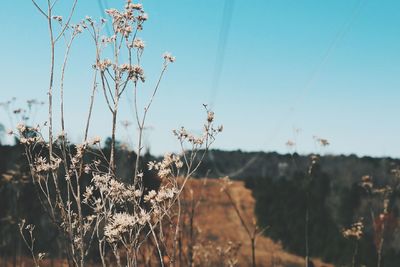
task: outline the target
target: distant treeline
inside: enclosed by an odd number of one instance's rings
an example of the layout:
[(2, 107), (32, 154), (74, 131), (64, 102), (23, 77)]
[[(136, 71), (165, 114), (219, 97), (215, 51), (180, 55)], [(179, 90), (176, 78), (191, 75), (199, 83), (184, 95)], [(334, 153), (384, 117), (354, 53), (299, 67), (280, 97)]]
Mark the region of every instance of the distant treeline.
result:
[[(399, 168), (400, 160), (391, 158), (358, 157), (354, 155), (346, 156), (319, 156), (310, 175), (311, 157), (294, 154), (283, 155), (276, 153), (229, 151), (231, 152), (215, 150), (210, 153), (198, 175), (201, 176), (207, 173), (211, 176), (218, 177), (227, 175), (234, 179), (244, 180), (247, 187), (251, 189), (256, 200), (256, 212), (260, 226), (271, 226), (265, 234), (277, 241), (281, 241), (284, 248), (299, 255), (305, 255), (306, 208), (309, 209), (309, 225), (308, 230), (309, 254), (313, 257), (320, 257), (324, 260), (339, 266), (351, 266), (355, 248), (355, 240), (343, 238), (342, 230), (349, 227), (360, 218), (363, 218), (364, 230), (364, 235), (358, 242), (357, 254), (355, 258), (355, 266), (377, 266), (377, 247), (383, 236), (382, 261), (382, 266), (400, 266), (399, 198), (399, 189), (400, 179), (393, 171)], [(384, 218), (380, 217), (384, 210), (383, 197), (375, 194), (370, 195), (362, 185), (362, 177), (367, 175), (371, 177), (377, 191), (390, 185), (393, 191), (390, 195), (388, 210)], [(386, 228), (381, 230), (384, 223)]]
[[(256, 200), (256, 212), (260, 226), (270, 226), (265, 235), (282, 242), (283, 248), (300, 255), (306, 255), (305, 245), (306, 213), (307, 206), (309, 211), (308, 243), (310, 257), (320, 257), (339, 266), (351, 266), (355, 244), (354, 240), (345, 239), (342, 234), (342, 229), (347, 228), (360, 217), (364, 217), (365, 233), (359, 242), (357, 255), (355, 259), (355, 266), (376, 266), (377, 259), (376, 246), (379, 238), (377, 225), (380, 219), (371, 217), (371, 208), (376, 211), (375, 216), (379, 217), (381, 198), (368, 198), (368, 194), (360, 184), (362, 176), (369, 175), (373, 178), (375, 187), (381, 188), (387, 185), (395, 186), (391, 196), (390, 217), (384, 232), (383, 255), (383, 267), (400, 267), (400, 234), (398, 228), (398, 194), (392, 170), (400, 166), (400, 160), (389, 158), (358, 157), (354, 155), (346, 156), (320, 156), (314, 165), (311, 174), (309, 170), (311, 163), (310, 156), (272, 153), (211, 150), (197, 173), (197, 177), (216, 177), (229, 176), (233, 179), (245, 181), (246, 186), (251, 189)], [(47, 251), (51, 257), (62, 257), (59, 252), (63, 244), (54, 244), (58, 234), (56, 229), (45, 214), (40, 204), (29, 174), (29, 170), (22, 146), (0, 146), (0, 257), (12, 257), (27, 252), (19, 237), (18, 223), (23, 217), (28, 222), (37, 225), (37, 251)], [(128, 179), (133, 175), (136, 154), (119, 148), (117, 159), (119, 176)], [(143, 161), (155, 160), (153, 156), (146, 154)], [(96, 153), (85, 160), (89, 162), (96, 158)], [(90, 177), (84, 177), (82, 186)], [(108, 142), (104, 149), (107, 156)]]

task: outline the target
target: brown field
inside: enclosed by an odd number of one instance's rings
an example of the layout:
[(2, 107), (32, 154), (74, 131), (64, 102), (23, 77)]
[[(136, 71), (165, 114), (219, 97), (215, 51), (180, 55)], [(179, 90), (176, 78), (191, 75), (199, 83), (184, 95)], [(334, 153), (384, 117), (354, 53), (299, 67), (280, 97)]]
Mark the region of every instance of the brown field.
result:
[[(251, 248), (249, 239), (244, 229), (227, 196), (220, 190), (221, 188), (219, 181), (214, 179), (191, 180), (186, 189), (192, 188), (194, 193), (194, 198), (201, 193), (202, 195), (196, 214), (195, 223), (200, 231), (198, 239), (203, 240), (212, 240), (214, 248), (219, 245), (224, 246), (228, 241), (241, 243), (241, 247), (238, 255), (239, 266), (251, 266)], [(257, 240), (256, 249), (256, 258), (257, 266), (262, 266), (266, 267), (273, 266), (305, 266), (305, 262), (303, 258), (293, 254), (284, 251), (281, 245), (264, 236), (260, 236)], [(241, 212), (247, 220), (248, 225), (252, 225), (252, 221), (254, 217), (254, 212), (255, 201), (250, 191), (245, 187), (243, 182), (234, 181), (230, 187), (230, 191), (233, 198)], [(320, 266), (333, 267), (333, 265), (324, 263), (317, 259), (313, 259), (314, 266)]]
[[(236, 266), (251, 266), (251, 248), (250, 241), (231, 203), (225, 193), (221, 191), (221, 184), (219, 180), (213, 179), (194, 179), (189, 181), (185, 188), (184, 195), (184, 202), (189, 203), (193, 199), (198, 206), (195, 210), (194, 223), (194, 227), (196, 234), (196, 244), (204, 244), (203, 252), (209, 253), (210, 258), (215, 258), (218, 250), (226, 251), (230, 244), (241, 244), (236, 256), (238, 261)], [(301, 266), (305, 266), (305, 262), (302, 257), (286, 252), (279, 243), (275, 242), (269, 238), (261, 235), (257, 240), (256, 247), (256, 262), (258, 267)], [(252, 226), (254, 215), (255, 200), (252, 196), (251, 191), (246, 188), (243, 182), (235, 181), (228, 187), (232, 197), (248, 225)], [(68, 266), (67, 261), (55, 260), (45, 260), (41, 262), (41, 267), (64, 267)], [(27, 257), (19, 257), (16, 262), (16, 266), (21, 267), (29, 267), (34, 265), (31, 259)], [(0, 259), (0, 267), (14, 267), (13, 260)], [(315, 267), (333, 267), (333, 265), (324, 263), (318, 259), (312, 259)], [(200, 252), (194, 258), (201, 258)], [(88, 263), (87, 266), (96, 266), (98, 265)], [(190, 190), (194, 193), (191, 198)]]

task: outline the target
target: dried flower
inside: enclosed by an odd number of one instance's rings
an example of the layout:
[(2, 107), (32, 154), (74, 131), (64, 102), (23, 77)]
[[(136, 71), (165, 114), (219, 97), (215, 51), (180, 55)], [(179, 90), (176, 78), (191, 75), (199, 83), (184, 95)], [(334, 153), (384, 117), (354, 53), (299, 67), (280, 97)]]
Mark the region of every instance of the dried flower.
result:
[(351, 225), (350, 228), (342, 230), (342, 233), (345, 238), (354, 238), (358, 240), (362, 238), (364, 226), (362, 220), (363, 220), (362, 217), (359, 221)]
[(97, 136), (93, 138), (91, 142), (93, 145), (99, 144), (101, 142), (101, 138), (98, 136)]
[(164, 60), (167, 62), (171, 62), (171, 63), (175, 61), (176, 58), (174, 56), (173, 57), (171, 53), (167, 52), (166, 51), (163, 55)]
[(145, 45), (144, 41), (138, 38), (133, 41), (133, 46), (136, 48), (140, 49), (144, 49)]
[(57, 22), (62, 22), (63, 19), (62, 16), (53, 16), (52, 18), (55, 20), (59, 21)]
[(214, 116), (215, 116), (213, 111), (208, 111), (207, 117), (207, 121), (210, 123), (213, 122), (214, 118)]
[(366, 189), (369, 190), (371, 190), (373, 187), (373, 181), (371, 176), (369, 175), (366, 175), (362, 176), (361, 180), (361, 186)]

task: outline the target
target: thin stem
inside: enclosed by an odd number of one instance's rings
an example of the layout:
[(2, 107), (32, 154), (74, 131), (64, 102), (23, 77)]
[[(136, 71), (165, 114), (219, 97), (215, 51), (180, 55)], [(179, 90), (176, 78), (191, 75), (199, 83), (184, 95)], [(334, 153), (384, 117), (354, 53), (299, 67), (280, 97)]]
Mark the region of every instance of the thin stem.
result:
[(40, 13), (47, 18), (48, 18), (48, 16), (40, 7), (36, 2), (35, 0), (32, 0), (33, 3)]

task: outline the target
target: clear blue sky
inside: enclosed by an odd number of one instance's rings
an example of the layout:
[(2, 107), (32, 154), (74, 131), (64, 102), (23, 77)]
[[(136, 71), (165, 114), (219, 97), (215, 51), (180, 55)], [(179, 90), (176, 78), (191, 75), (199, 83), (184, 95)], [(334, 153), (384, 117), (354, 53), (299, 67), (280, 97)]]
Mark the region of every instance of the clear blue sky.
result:
[[(296, 139), (298, 153), (319, 152), (311, 136), (315, 135), (328, 139), (331, 145), (324, 150), (328, 153), (400, 157), (400, 15), (400, 0), (269, 0), (235, 0), (223, 57), (218, 51), (221, 27), (228, 23), (223, 21), (225, 0), (144, 0), (143, 4), (150, 17), (141, 36), (147, 44), (143, 60), (147, 78), (143, 92), (148, 92), (154, 83), (161, 64), (161, 53), (171, 51), (178, 59), (169, 69), (149, 115), (149, 125), (154, 128), (147, 134), (152, 152), (158, 154), (179, 149), (171, 133), (171, 129), (185, 125), (189, 130), (199, 131), (203, 121), (202, 103), (213, 103), (218, 123), (224, 124), (225, 130), (215, 144), (214, 148), (288, 152), (285, 141)], [(49, 50), (46, 23), (29, 0), (19, 1), (2, 1), (0, 12), (1, 27), (0, 62), (0, 103), (14, 96), (21, 101), (32, 98), (46, 100), (47, 75), (49, 66)], [(77, 143), (82, 137), (83, 118), (86, 114), (92, 73), (90, 67), (94, 60), (93, 46), (88, 37), (82, 36), (74, 45), (66, 78), (67, 126), (70, 138)], [(108, 136), (111, 117), (104, 104), (102, 94), (98, 93), (91, 135)], [(74, 20), (90, 15), (94, 18), (102, 16), (97, 0), (79, 0)], [(223, 60), (217, 91), (212, 91), (217, 58)], [(120, 120), (133, 120), (128, 101), (124, 100)], [(71, 0), (60, 0), (56, 12), (65, 16)], [(105, 6), (120, 8), (123, 4), (122, 0), (103, 0)], [(44, 122), (46, 111), (43, 107), (36, 118), (36, 122)], [(128, 134), (120, 126), (119, 138), (128, 142)], [(1, 109), (0, 121), (9, 128), (7, 117)], [(301, 128), (300, 133), (294, 138), (294, 128)], [(130, 136), (133, 143), (136, 136), (132, 132)]]

